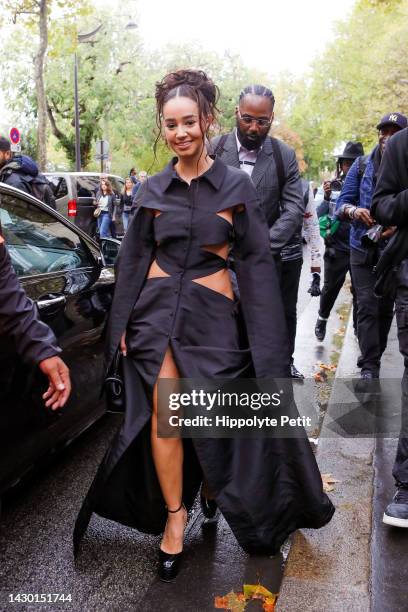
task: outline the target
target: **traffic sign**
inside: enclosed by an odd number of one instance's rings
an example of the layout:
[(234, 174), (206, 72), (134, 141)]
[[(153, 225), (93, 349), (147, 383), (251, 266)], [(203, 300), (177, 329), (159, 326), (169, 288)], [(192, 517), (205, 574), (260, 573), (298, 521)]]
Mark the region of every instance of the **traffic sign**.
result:
[(12, 127), (9, 132), (9, 136), (11, 143), (15, 145), (19, 144), (20, 140), (20, 132), (17, 127)]
[(109, 142), (106, 140), (98, 140), (96, 143), (96, 155), (99, 156), (103, 156), (108, 154), (109, 150)]

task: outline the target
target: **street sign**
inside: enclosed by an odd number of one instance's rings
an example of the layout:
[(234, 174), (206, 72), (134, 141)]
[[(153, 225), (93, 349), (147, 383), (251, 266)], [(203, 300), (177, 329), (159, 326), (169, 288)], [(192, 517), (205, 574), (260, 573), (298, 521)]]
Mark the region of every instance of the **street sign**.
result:
[(17, 145), (19, 144), (20, 140), (20, 134), (19, 130), (15, 127), (12, 127), (9, 132), (9, 137), (12, 144)]
[(99, 156), (107, 155), (109, 151), (109, 142), (105, 140), (98, 140), (96, 143), (96, 155)]
[(105, 140), (100, 140), (96, 142), (96, 159), (100, 161), (101, 163), (101, 173), (105, 172), (104, 171), (104, 161), (108, 159), (109, 146), (109, 142)]

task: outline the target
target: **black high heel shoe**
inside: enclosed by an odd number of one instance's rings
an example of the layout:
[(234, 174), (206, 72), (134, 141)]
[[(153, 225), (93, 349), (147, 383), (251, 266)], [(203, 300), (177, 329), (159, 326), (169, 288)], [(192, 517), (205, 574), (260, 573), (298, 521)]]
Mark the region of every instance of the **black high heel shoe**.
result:
[[(172, 582), (177, 576), (180, 570), (183, 552), (173, 554), (167, 553), (160, 548), (159, 547), (159, 551), (158, 574), (161, 581), (168, 582)], [(175, 510), (171, 510), (167, 509), (168, 513), (174, 513), (179, 512), (182, 508), (186, 509), (183, 501), (180, 506)]]
[(202, 512), (206, 519), (217, 521), (218, 517), (219, 511), (216, 501), (212, 499), (207, 498), (203, 493), (203, 486), (201, 486), (200, 493), (200, 503)]

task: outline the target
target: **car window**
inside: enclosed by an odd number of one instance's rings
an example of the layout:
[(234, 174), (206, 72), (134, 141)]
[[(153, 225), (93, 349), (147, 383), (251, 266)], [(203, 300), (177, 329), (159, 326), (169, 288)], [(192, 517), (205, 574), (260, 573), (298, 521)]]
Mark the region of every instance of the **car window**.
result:
[(78, 235), (69, 229), (60, 221), (47, 212), (42, 210), (34, 204), (25, 201), (16, 196), (2, 195), (0, 201), (0, 220), (11, 259), (16, 272), (20, 277), (93, 266), (94, 262), (86, 247)]
[(100, 181), (98, 176), (80, 176), (76, 177), (76, 183), (77, 197), (89, 197), (93, 198), (98, 190)]
[(68, 187), (65, 178), (61, 178), (57, 187), (55, 191), (55, 195), (56, 199), (59, 199), (64, 197), (68, 195)]
[(68, 195), (68, 188), (67, 183), (65, 178), (59, 176), (47, 175), (47, 178), (51, 185), (55, 198), (58, 199), (62, 198)]

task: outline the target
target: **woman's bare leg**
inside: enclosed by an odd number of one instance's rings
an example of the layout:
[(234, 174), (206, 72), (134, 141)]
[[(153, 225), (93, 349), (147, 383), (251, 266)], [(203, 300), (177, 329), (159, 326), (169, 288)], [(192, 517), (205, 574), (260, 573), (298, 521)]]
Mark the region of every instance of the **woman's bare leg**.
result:
[[(152, 454), (161, 490), (167, 506), (169, 510), (176, 510), (180, 506), (182, 499), (183, 477), (183, 444), (181, 438), (157, 438), (158, 399), (157, 382), (153, 391), (153, 407), (151, 437)], [(187, 518), (186, 510), (182, 508), (179, 512), (168, 514), (168, 519), (160, 548), (165, 552), (175, 554), (181, 552), (183, 545), (184, 530)], [(172, 379), (180, 377), (169, 347), (166, 352), (158, 378), (167, 378)]]

